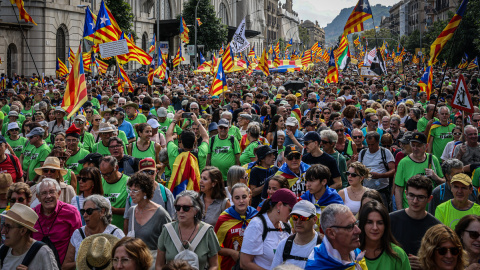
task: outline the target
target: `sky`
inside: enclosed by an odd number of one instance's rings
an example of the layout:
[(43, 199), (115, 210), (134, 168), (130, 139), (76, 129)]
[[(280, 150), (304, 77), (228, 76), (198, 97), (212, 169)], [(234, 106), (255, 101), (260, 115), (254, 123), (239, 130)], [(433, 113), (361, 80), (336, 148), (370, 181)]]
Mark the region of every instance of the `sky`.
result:
[[(340, 13), (341, 9), (355, 6), (358, 2), (354, 0), (293, 0), (293, 10), (297, 12), (299, 15), (300, 20), (309, 20), (313, 22), (317, 21), (321, 27), (325, 27)], [(401, 0), (371, 0), (368, 2), (372, 5), (381, 4), (385, 6), (391, 6)]]

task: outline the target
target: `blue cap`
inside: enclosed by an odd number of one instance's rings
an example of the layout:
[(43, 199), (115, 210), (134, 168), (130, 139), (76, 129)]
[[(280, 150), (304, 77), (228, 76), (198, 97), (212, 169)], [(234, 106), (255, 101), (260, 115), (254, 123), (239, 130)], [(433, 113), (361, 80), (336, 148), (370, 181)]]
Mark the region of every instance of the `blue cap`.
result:
[(208, 131), (210, 132), (216, 130), (218, 130), (218, 126), (216, 122), (213, 122), (209, 124)]

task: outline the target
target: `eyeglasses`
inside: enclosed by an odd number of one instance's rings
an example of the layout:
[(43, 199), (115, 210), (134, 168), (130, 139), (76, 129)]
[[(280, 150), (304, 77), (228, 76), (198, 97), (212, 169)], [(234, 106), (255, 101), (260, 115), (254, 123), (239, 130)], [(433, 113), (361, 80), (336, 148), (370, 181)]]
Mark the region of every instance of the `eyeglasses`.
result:
[(287, 160), (288, 160), (290, 161), (295, 159), (300, 160), (301, 156), (300, 154), (292, 154), (294, 155), (289, 155), (287, 156)]
[(92, 215), (95, 210), (100, 210), (100, 208), (89, 208), (87, 209), (80, 209), (80, 214), (83, 216), (86, 212), (87, 214), (88, 215)]
[(23, 203), (25, 200), (25, 198), (21, 197), (20, 196), (17, 200), (17, 198), (12, 198), (10, 199), (10, 203), (13, 204), (17, 202), (18, 201), (19, 203)]
[(152, 170), (145, 170), (141, 172), (148, 175), (154, 175), (156, 171)]
[(130, 193), (136, 194), (140, 192), (142, 190), (138, 190), (132, 189), (127, 188), (127, 192)]
[(480, 233), (476, 231), (470, 231), (466, 230), (464, 231), (469, 233), (469, 237), (473, 240), (478, 239), (480, 237)]
[(369, 120), (372, 122), (376, 123), (380, 120), (376, 119), (374, 120)]
[(15, 128), (16, 129), (11, 129), (8, 131), (13, 132), (11, 131), (15, 132), (19, 132), (19, 129)]
[(413, 201), (415, 200), (415, 198), (420, 202), (424, 202), (427, 198), (427, 196), (421, 195), (417, 195), (410, 193), (409, 192), (406, 196), (407, 199)]
[(311, 143), (313, 143), (313, 141), (304, 141), (304, 146), (307, 146)]
[(460, 248), (458, 247), (453, 247), (449, 248), (443, 247), (439, 247), (435, 249), (438, 253), (438, 254), (442, 256), (446, 255), (449, 250), (451, 254), (451, 255), (456, 256), (460, 253)]
[(45, 191), (40, 193), (41, 198), (42, 197), (46, 197), (48, 195), (54, 196), (57, 192), (56, 190), (48, 190), (50, 191)]
[(77, 177), (78, 181), (84, 182), (84, 183), (88, 181), (88, 180), (92, 180), (93, 182), (93, 178), (87, 177)]
[(249, 110), (251, 108), (241, 108), (244, 110)]
[(133, 260), (129, 258), (113, 258), (112, 260), (112, 264), (114, 265), (118, 265), (118, 263), (119, 263), (124, 266), (125, 265), (131, 262)]
[(7, 234), (11, 229), (18, 228), (23, 228), (20, 226), (13, 226), (8, 224), (4, 224), (3, 227), (3, 228)]
[(218, 126), (218, 129), (228, 129), (228, 127), (220, 126)]
[(344, 129), (338, 129), (336, 130), (332, 130), (336, 133), (343, 133), (344, 131)]
[(346, 226), (337, 226), (335, 225), (330, 227), (330, 228), (334, 228), (343, 229), (349, 232), (353, 231), (354, 227), (359, 225), (359, 221), (357, 220), (356, 222)]
[(351, 173), (347, 171), (346, 173), (345, 171), (345, 174), (348, 178), (348, 176), (355, 177), (360, 176), (356, 173)]
[(181, 205), (176, 205), (174, 206), (176, 211), (179, 212), (181, 208), (182, 209), (183, 209), (184, 212), (189, 212), (190, 210), (193, 206)]
[(386, 105), (387, 109), (389, 107), (393, 107), (393, 105)]
[(123, 145), (122, 144), (118, 144), (116, 145), (110, 145), (109, 148), (111, 149), (123, 147)]
[(115, 170), (116, 169), (111, 169), (113, 170), (109, 173), (105, 173), (107, 174), (102, 173), (100, 174), (104, 177), (108, 177), (112, 175), (112, 174)]
[(316, 216), (314, 215), (307, 217), (301, 216), (303, 215), (292, 214), (291, 217), (293, 221), (299, 221), (297, 220), (304, 221), (308, 221), (312, 219), (312, 218)]
[(100, 121), (102, 119), (98, 118), (97, 119), (93, 119), (93, 121)]
[(324, 144), (329, 144), (330, 142), (329, 141), (321, 140), (321, 143)]
[(352, 136), (353, 139), (360, 139), (364, 136)]
[(84, 124), (85, 122), (81, 120), (75, 120), (74, 122), (77, 124)]
[(48, 172), (53, 173), (54, 173), (58, 170), (54, 169), (50, 169), (46, 168), (47, 169), (42, 169), (42, 172), (45, 173), (50, 173)]
[(92, 111), (85, 111), (85, 113), (92, 113)]

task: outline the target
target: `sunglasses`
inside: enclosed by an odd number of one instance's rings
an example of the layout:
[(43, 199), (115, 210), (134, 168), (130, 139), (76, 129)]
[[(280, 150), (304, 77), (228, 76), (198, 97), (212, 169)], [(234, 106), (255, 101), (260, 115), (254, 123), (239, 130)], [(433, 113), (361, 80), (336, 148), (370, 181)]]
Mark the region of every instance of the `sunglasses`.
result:
[(304, 221), (308, 221), (312, 219), (312, 218), (316, 216), (314, 215), (307, 217), (301, 216), (303, 215), (292, 214), (291, 217), (293, 221), (299, 221), (297, 220)]
[(453, 247), (449, 248), (443, 247), (442, 247), (434, 249), (438, 252), (438, 254), (442, 256), (446, 255), (449, 250), (451, 254), (451, 255), (455, 256), (459, 254), (460, 252), (460, 248), (458, 247)]
[(361, 136), (352, 136), (353, 139), (360, 139), (363, 137)]
[(17, 202), (18, 201), (19, 203), (23, 203), (25, 200), (25, 198), (21, 197), (17, 199), (16, 198), (12, 198), (10, 199), (10, 203), (13, 204)]
[(338, 129), (336, 130), (332, 130), (336, 133), (343, 133), (344, 131), (344, 129)]
[(78, 181), (84, 182), (84, 183), (88, 181), (88, 180), (92, 180), (93, 182), (93, 178), (87, 177), (77, 177)]
[(456, 136), (460, 136), (461, 134), (461, 132), (453, 132), (455, 133), (451, 133)]
[(155, 173), (155, 171), (153, 170), (145, 170), (141, 172), (148, 175), (154, 175)]
[(89, 208), (87, 209), (82, 209), (81, 208), (80, 213), (82, 216), (86, 213), (89, 215), (92, 215), (95, 210), (100, 210), (100, 208)]
[(474, 240), (479, 238), (480, 237), (480, 233), (476, 231), (470, 231), (466, 230), (464, 231), (469, 233), (469, 237)]
[(42, 172), (45, 173), (50, 173), (48, 172), (53, 173), (54, 173), (58, 170), (54, 169), (42, 169)]
[(92, 113), (92, 111), (84, 111), (87, 113)]
[(14, 131), (18, 132), (20, 130), (16, 128), (15, 129), (11, 129), (8, 131)]
[(377, 119), (376, 120), (372, 120), (370, 121), (376, 123), (380, 120)]
[(348, 177), (349, 176), (355, 177), (360, 176), (356, 173), (351, 173), (347, 171), (346, 173), (345, 171), (345, 175)]
[(329, 144), (330, 142), (329, 141), (321, 140), (321, 143), (324, 144)]
[(182, 209), (183, 209), (184, 212), (189, 212), (190, 210), (193, 206), (181, 205), (176, 205), (174, 206), (176, 211), (179, 212), (181, 208)]
[(291, 161), (292, 160), (297, 159), (298, 161), (301, 157), (301, 155), (299, 154), (292, 154), (294, 155), (289, 155), (287, 156), (287, 160)]

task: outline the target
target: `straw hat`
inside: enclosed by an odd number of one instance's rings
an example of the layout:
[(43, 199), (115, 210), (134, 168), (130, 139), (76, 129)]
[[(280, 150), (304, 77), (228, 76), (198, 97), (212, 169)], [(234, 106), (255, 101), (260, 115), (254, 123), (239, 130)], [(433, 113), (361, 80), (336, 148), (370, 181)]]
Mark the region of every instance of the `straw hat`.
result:
[(12, 176), (10, 174), (4, 173), (0, 173), (0, 194), (6, 194), (10, 186), (13, 182), (12, 180)]
[(112, 234), (106, 234), (102, 233), (92, 235), (84, 239), (81, 243), (78, 253), (76, 261), (76, 269), (80, 270), (95, 269), (112, 269), (111, 257), (111, 253), (113, 246), (120, 240)]
[(139, 105), (137, 103), (130, 101), (129, 101), (124, 105), (123, 104), (122, 108), (125, 109), (128, 107), (133, 107), (138, 110), (139, 109)]
[(43, 169), (52, 169), (59, 170), (61, 175), (64, 176), (67, 174), (67, 170), (61, 167), (59, 159), (56, 157), (47, 157), (42, 167), (41, 167), (34, 169), (37, 174), (39, 175), (43, 175)]
[(100, 123), (99, 128), (99, 129), (98, 133), (102, 133), (115, 132), (116, 130), (113, 125), (112, 125), (109, 123)]
[(4, 217), (12, 221), (21, 225), (34, 232), (38, 232), (37, 231), (34, 227), (38, 219), (38, 216), (33, 209), (25, 205), (18, 203), (16, 203), (5, 214), (0, 214), (0, 216)]

